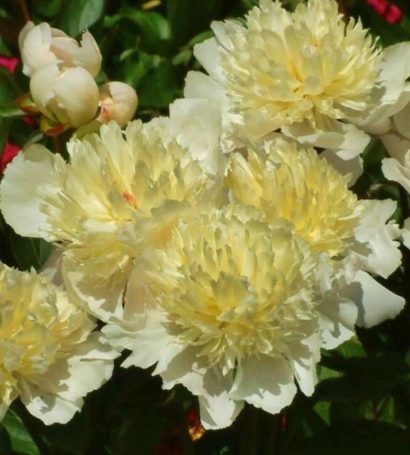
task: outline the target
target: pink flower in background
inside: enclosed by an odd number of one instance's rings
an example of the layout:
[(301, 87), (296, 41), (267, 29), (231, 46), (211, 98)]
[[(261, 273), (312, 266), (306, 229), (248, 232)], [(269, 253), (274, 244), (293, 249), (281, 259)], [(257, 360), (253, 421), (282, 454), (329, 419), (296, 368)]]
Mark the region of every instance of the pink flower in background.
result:
[(3, 174), (7, 166), (13, 159), (21, 150), (21, 149), (18, 145), (12, 144), (7, 142), (4, 147), (1, 155), (0, 162), (0, 169)]
[(389, 8), (389, 4), (387, 0), (367, 0), (367, 3), (378, 15), (383, 16)]
[(367, 0), (367, 3), (378, 15), (383, 17), (385, 21), (391, 24), (397, 24), (402, 20), (403, 14), (402, 10), (396, 5), (391, 3), (387, 0)]
[(392, 4), (390, 4), (388, 9), (385, 15), (384, 16), (385, 20), (390, 24), (395, 24), (399, 23), (402, 19), (403, 17), (403, 13), (401, 9), (396, 5)]
[(0, 67), (4, 68), (11, 73), (14, 74), (17, 66), (20, 60), (16, 57), (8, 57), (0, 55)]

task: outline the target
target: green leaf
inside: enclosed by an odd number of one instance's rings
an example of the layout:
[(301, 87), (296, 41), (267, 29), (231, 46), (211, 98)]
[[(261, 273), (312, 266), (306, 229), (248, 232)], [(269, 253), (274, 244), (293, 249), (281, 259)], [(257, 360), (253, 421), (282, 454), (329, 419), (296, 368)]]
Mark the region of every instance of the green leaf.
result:
[(38, 271), (45, 262), (53, 249), (52, 245), (41, 239), (28, 238), (24, 238), (14, 234), (12, 240), (12, 253), (19, 269), (25, 270), (29, 270), (33, 267)]
[(32, 8), (39, 14), (44, 16), (50, 18), (54, 16), (59, 12), (62, 5), (62, 0), (34, 0)]
[(326, 364), (333, 363), (336, 368), (344, 371), (344, 375), (338, 378), (332, 378), (322, 381), (318, 386), (316, 390), (315, 395), (318, 399), (326, 401), (345, 401), (350, 400), (357, 401), (375, 398), (380, 398), (389, 393), (406, 373), (408, 369), (404, 361), (397, 355), (393, 353), (384, 354), (376, 358), (355, 358), (326, 360)]
[(410, 433), (394, 425), (388, 423), (361, 419), (354, 419), (330, 427), (315, 438), (305, 440), (302, 447), (298, 450), (289, 452), (293, 454), (314, 455), (321, 454), (344, 455), (348, 454), (397, 455), (408, 455), (410, 444)]
[(6, 118), (11, 117), (18, 117), (26, 115), (22, 110), (17, 107), (15, 103), (9, 103), (11, 104), (6, 104), (0, 105), (0, 117)]
[(39, 449), (38, 449), (30, 435), (26, 429), (23, 423), (16, 413), (9, 409), (6, 415), (2, 421), (0, 425), (6, 429), (10, 439), (13, 452), (24, 455), (40, 455)]
[(124, 8), (117, 14), (113, 16), (105, 18), (104, 25), (107, 28), (111, 28), (116, 25), (121, 21), (130, 21), (138, 27), (136, 31), (134, 27), (133, 34), (139, 33), (141, 39), (137, 46), (145, 51), (148, 51), (152, 53), (162, 54), (164, 49), (169, 47), (170, 33), (170, 28), (167, 20), (160, 14), (156, 12), (149, 12), (143, 11), (133, 8)]
[(220, 0), (210, 0), (206, 1), (190, 0), (168, 0), (167, 3), (168, 18), (171, 25), (172, 33), (174, 39), (177, 45), (181, 45), (189, 41), (189, 39), (205, 29), (208, 28), (211, 21), (219, 16), (223, 5)]
[(72, 0), (63, 3), (64, 5), (58, 27), (65, 31), (68, 35), (75, 37), (99, 20), (102, 15), (104, 7), (104, 0)]
[(152, 69), (142, 81), (138, 91), (140, 96), (139, 101), (141, 107), (166, 108), (173, 100), (179, 96), (181, 90), (179, 86), (175, 68), (168, 60), (162, 60), (156, 68)]

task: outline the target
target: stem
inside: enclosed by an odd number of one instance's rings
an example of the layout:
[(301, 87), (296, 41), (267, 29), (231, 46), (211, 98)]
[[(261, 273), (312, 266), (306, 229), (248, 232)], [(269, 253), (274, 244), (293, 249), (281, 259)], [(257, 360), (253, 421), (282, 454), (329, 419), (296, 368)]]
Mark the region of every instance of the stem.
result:
[(239, 437), (240, 446), (239, 447), (239, 455), (258, 455), (258, 410), (254, 407), (250, 405), (246, 404), (243, 412), (241, 425), (239, 427), (240, 434)]
[(25, 22), (31, 21), (30, 20), (30, 16), (28, 8), (26, 3), (25, 0), (19, 0), (19, 3), (22, 14), (23, 17)]

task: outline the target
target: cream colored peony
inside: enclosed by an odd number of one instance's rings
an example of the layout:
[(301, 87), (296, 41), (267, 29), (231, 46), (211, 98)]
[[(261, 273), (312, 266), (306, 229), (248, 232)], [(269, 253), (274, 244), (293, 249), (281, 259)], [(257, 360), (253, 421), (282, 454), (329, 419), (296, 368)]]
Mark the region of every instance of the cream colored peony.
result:
[(355, 323), (370, 326), (395, 315), (403, 308), (404, 300), (381, 287), (366, 274), (358, 276), (350, 283), (329, 264), (325, 254), (314, 254), (308, 242), (294, 234), (291, 223), (279, 218), (267, 224), (263, 213), (248, 205), (229, 204), (221, 210), (216, 209), (206, 214), (180, 221), (173, 231), (165, 247), (145, 251), (136, 262), (128, 284), (123, 319), (114, 320), (102, 330), (115, 348), (132, 350), (122, 366), (156, 367), (153, 373), (161, 376), (165, 390), (181, 383), (199, 398), (202, 424), (207, 428), (222, 428), (230, 425), (246, 402), (274, 414), (291, 403), (296, 393), (296, 382), (305, 395), (312, 395), (316, 381), (315, 367), (320, 357), (320, 347), (333, 348), (353, 336)]
[(60, 70), (78, 67), (84, 68), (93, 78), (99, 73), (102, 61), (102, 57), (99, 48), (92, 35), (87, 31), (83, 33), (80, 45), (75, 39), (73, 39), (59, 29), (51, 28), (49, 24), (43, 22), (36, 26), (30, 21), (24, 26), (19, 35), (19, 44), (23, 65), (23, 73), (27, 76), (31, 77), (37, 71), (50, 65), (57, 65)]
[(225, 148), (229, 149), (241, 143), (254, 143), (278, 129), (301, 141), (339, 150), (344, 159), (351, 159), (361, 152), (370, 139), (351, 124), (351, 119), (359, 118), (372, 104), (372, 96), (378, 77), (381, 52), (361, 24), (351, 19), (347, 25), (338, 11), (337, 1), (331, 0), (309, 0), (307, 5), (300, 3), (292, 14), (284, 9), (279, 1), (262, 0), (248, 14), (244, 25), (235, 21), (217, 22), (211, 25), (216, 36), (196, 46), (193, 52), (210, 76), (194, 71), (187, 76), (185, 92), (186, 98), (208, 98), (220, 106), (224, 115)]
[(182, 384), (199, 397), (202, 423), (207, 428), (222, 428), (232, 423), (246, 401), (271, 413), (277, 413), (291, 402), (296, 392), (294, 377), (295, 373), (302, 387), (310, 394), (314, 377), (314, 365), (319, 359), (319, 323), (314, 288), (315, 280), (314, 271), (315, 261), (306, 243), (292, 235), (286, 223), (269, 226), (259, 221), (258, 212), (245, 207), (240, 210), (213, 211), (188, 221), (180, 221), (165, 248), (146, 251), (137, 261), (128, 285), (125, 307), (125, 320), (105, 326), (104, 331), (114, 346), (133, 350), (124, 363), (124, 368), (133, 365), (146, 368), (156, 364), (155, 373), (162, 377), (164, 388), (169, 389), (176, 384)]
[(81, 409), (84, 395), (98, 388), (111, 377), (114, 359), (117, 355), (100, 341), (100, 334), (93, 331), (95, 324), (83, 309), (71, 302), (65, 292), (55, 286), (46, 278), (32, 272), (21, 272), (0, 264), (0, 304), (1, 310), (0, 335), (0, 419), (4, 415), (12, 401), (19, 397), (30, 413), (42, 420), (45, 424), (66, 423)]
[(93, 312), (103, 319), (121, 310), (121, 297), (133, 257), (138, 256), (141, 250), (151, 244), (163, 244), (173, 224), (181, 214), (196, 208), (201, 210), (203, 204), (213, 204), (218, 188), (191, 156), (187, 148), (181, 147), (170, 134), (167, 124), (159, 120), (144, 125), (140, 122), (132, 122), (124, 132), (114, 122), (101, 126), (101, 132), (68, 142), (69, 163), (38, 145), (30, 147), (9, 166), (1, 185), (1, 208), (7, 222), (21, 235), (43, 238), (51, 242), (56, 242), (63, 249), (63, 273), (67, 278), (67, 286), (72, 286), (82, 300), (86, 300)]
[(230, 169), (226, 181), (227, 186), (232, 192), (234, 200), (255, 206), (263, 212), (268, 222), (272, 222), (279, 218), (285, 219), (293, 224), (295, 233), (308, 242), (313, 251), (325, 253), (336, 262), (346, 258), (355, 262), (357, 268), (386, 277), (399, 267), (402, 256), (394, 239), (400, 235), (397, 224), (388, 221), (397, 206), (393, 200), (358, 200), (356, 195), (348, 189), (348, 177), (340, 174), (324, 159), (319, 156), (315, 150), (302, 148), (295, 143), (281, 137), (267, 142), (257, 150), (247, 149), (247, 158), (237, 152), (230, 155)]

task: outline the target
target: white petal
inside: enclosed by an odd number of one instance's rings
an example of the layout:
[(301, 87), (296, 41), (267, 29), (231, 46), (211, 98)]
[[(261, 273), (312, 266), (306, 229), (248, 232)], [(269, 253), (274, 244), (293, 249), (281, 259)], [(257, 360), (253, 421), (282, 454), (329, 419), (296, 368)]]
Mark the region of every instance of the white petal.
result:
[(346, 287), (340, 291), (338, 289), (335, 293), (329, 292), (328, 295), (318, 308), (321, 316), (321, 327), (322, 347), (326, 349), (333, 349), (351, 338), (355, 335), (355, 326), (358, 315), (358, 309), (355, 303), (347, 297), (354, 289), (354, 285), (346, 285)]
[(379, 79), (384, 90), (383, 96), (381, 102), (383, 104), (392, 104), (396, 102), (406, 86), (406, 82), (410, 74), (410, 42), (403, 42), (387, 47), (383, 52), (383, 58), (380, 69)]
[(21, 400), (32, 415), (40, 419), (44, 424), (49, 425), (56, 423), (64, 424), (71, 420), (75, 413), (80, 411), (84, 401), (81, 398), (74, 402), (67, 401), (55, 395), (43, 394), (38, 390), (30, 395), (24, 394), (21, 395)]
[(410, 167), (403, 166), (397, 159), (393, 158), (385, 158), (382, 162), (382, 169), (384, 176), (388, 179), (396, 182), (403, 186), (406, 191), (410, 193)]
[(47, 216), (42, 212), (41, 207), (44, 202), (39, 195), (40, 190), (46, 188), (49, 192), (57, 191), (58, 184), (54, 170), (55, 166), (63, 163), (62, 157), (53, 154), (41, 145), (32, 145), (22, 153), (18, 154), (8, 166), (1, 184), (0, 192), (1, 200), (1, 209), (5, 219), (19, 235), (31, 237), (39, 237), (49, 240), (55, 240), (50, 233), (50, 226), (47, 220)]
[(347, 160), (340, 158), (337, 152), (330, 150), (325, 150), (319, 155), (324, 158), (339, 172), (344, 175), (350, 174), (351, 178), (349, 181), (349, 187), (355, 184), (358, 178), (362, 175), (363, 171), (363, 159), (359, 156), (349, 160)]
[(310, 396), (313, 394), (315, 386), (317, 382), (316, 365), (320, 359), (320, 352), (321, 342), (319, 333), (315, 333), (297, 343), (292, 343), (290, 346), (290, 360), (296, 379), (301, 390), (305, 395)]
[(404, 225), (402, 231), (403, 244), (408, 248), (410, 249), (410, 218), (407, 218), (404, 223)]
[(253, 357), (245, 360), (239, 365), (232, 390), (229, 395), (235, 400), (243, 400), (270, 413), (274, 414), (279, 412), (291, 403), (297, 391), (293, 377), (293, 373), (287, 360), (280, 358), (271, 358), (264, 356), (257, 358)]
[(220, 62), (219, 52), (217, 43), (215, 38), (210, 38), (194, 46), (194, 55), (196, 58), (211, 77), (218, 81), (224, 81), (224, 76), (222, 66)]
[(395, 225), (386, 222), (394, 213), (396, 206), (396, 202), (391, 200), (365, 200), (361, 202), (365, 206), (365, 210), (361, 217), (359, 226), (355, 229), (355, 238), (369, 250), (365, 252), (357, 252), (358, 257), (367, 270), (386, 278), (400, 266), (401, 262), (401, 255), (398, 242), (393, 240), (398, 234), (398, 230)]
[(232, 375), (224, 376), (214, 368), (208, 371), (204, 378), (204, 387), (206, 391), (205, 395), (199, 397), (200, 411), (201, 422), (205, 429), (220, 429), (231, 425), (236, 418), (243, 407), (243, 401), (235, 401), (229, 398), (228, 393), (232, 385)]
[(396, 159), (404, 164), (406, 160), (406, 156), (410, 153), (410, 141), (404, 139), (399, 136), (395, 134), (386, 134), (381, 137), (383, 144), (391, 157)]
[(356, 274), (354, 292), (352, 292), (352, 298), (358, 304), (359, 312), (357, 324), (367, 328), (372, 327), (386, 320), (395, 318), (402, 310), (405, 304), (405, 299), (393, 293), (381, 285), (367, 273), (361, 271)]
[(339, 158), (345, 160), (352, 160), (362, 153), (371, 139), (368, 135), (351, 124), (346, 124), (339, 122), (326, 120), (320, 129), (316, 129), (307, 121), (293, 124), (282, 129), (283, 133), (288, 136), (292, 137), (303, 144), (329, 149), (337, 152)]
[(216, 104), (204, 99), (180, 99), (171, 104), (169, 108), (170, 114), (170, 121), (171, 131), (175, 136), (180, 144), (189, 149), (194, 159), (199, 161), (203, 167), (205, 171), (211, 174), (223, 175), (226, 161), (220, 148), (219, 143), (222, 132), (222, 123), (221, 112)]
[(218, 105), (222, 106), (226, 106), (228, 103), (225, 91), (222, 85), (206, 74), (196, 71), (189, 71), (185, 79), (184, 98), (194, 98), (207, 99), (214, 102)]
[(19, 40), (20, 48), (23, 64), (23, 73), (27, 76), (31, 76), (40, 69), (50, 64), (59, 62), (57, 58), (50, 49), (52, 37), (51, 29), (48, 23), (42, 23), (34, 27), (32, 22), (28, 22), (20, 33)]
[(206, 367), (197, 363), (197, 357), (198, 349), (191, 347), (174, 346), (170, 345), (161, 355), (161, 360), (153, 374), (160, 374), (163, 381), (163, 389), (171, 389), (177, 384), (183, 384), (189, 391), (195, 395), (204, 395), (204, 376), (207, 370)]

